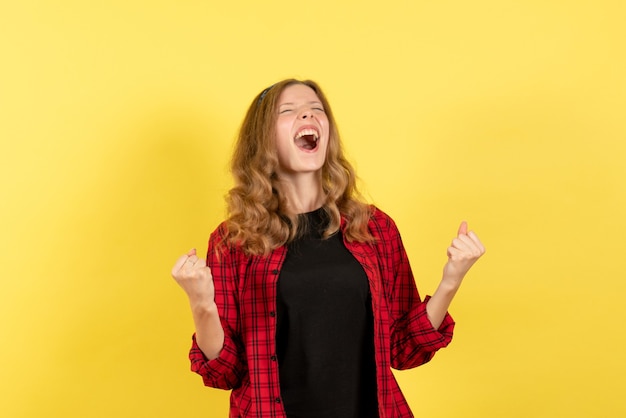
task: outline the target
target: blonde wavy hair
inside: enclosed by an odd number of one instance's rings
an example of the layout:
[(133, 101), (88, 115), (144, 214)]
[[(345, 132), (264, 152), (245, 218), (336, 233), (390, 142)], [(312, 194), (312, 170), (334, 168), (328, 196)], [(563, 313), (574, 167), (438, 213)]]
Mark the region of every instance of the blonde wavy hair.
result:
[(283, 185), (277, 175), (278, 160), (275, 139), (277, 115), (276, 109), (278, 98), (286, 87), (296, 84), (306, 85), (315, 92), (322, 104), (329, 121), (329, 141), (325, 162), (320, 172), (324, 197), (323, 209), (330, 220), (323, 237), (328, 237), (339, 231), (342, 217), (346, 220), (345, 236), (348, 241), (372, 242), (373, 238), (367, 227), (373, 208), (363, 201), (357, 187), (354, 169), (344, 156), (337, 126), (327, 99), (318, 84), (309, 80), (286, 79), (273, 85), (257, 95), (248, 109), (239, 133), (231, 163), (231, 168), (234, 179), (234, 186), (226, 196), (228, 212), (225, 235), (222, 244), (238, 246), (246, 253), (252, 255), (267, 255), (273, 250), (290, 242), (297, 237), (302, 219), (298, 214), (289, 212)]

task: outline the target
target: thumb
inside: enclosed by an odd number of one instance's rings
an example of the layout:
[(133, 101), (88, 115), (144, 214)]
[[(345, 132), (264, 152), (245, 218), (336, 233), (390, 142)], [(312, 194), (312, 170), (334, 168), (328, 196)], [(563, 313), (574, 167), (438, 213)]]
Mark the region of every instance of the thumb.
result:
[(196, 250), (197, 249), (193, 248), (192, 249), (188, 251), (187, 255), (188, 257), (195, 256), (196, 254)]
[(458, 231), (458, 235), (466, 235), (468, 232), (468, 225), (466, 221), (462, 221), (459, 227)]

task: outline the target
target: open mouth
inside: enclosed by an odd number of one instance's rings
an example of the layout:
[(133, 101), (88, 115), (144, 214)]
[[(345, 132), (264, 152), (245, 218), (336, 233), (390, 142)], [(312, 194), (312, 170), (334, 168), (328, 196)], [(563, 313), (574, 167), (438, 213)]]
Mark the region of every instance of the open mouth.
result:
[(319, 140), (319, 136), (318, 132), (314, 129), (307, 129), (302, 130), (298, 132), (294, 139), (296, 144), (299, 148), (304, 150), (311, 151), (317, 148)]

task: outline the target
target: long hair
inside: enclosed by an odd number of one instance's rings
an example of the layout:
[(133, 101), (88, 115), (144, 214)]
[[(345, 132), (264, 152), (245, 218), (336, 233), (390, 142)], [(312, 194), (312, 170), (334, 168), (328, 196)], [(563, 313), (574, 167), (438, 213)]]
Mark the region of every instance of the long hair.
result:
[(231, 163), (231, 169), (234, 179), (234, 186), (227, 194), (228, 216), (226, 222), (227, 230), (222, 243), (241, 247), (245, 253), (252, 255), (266, 255), (275, 249), (293, 240), (298, 235), (301, 216), (289, 212), (284, 189), (277, 175), (278, 160), (276, 146), (277, 100), (285, 88), (294, 84), (304, 84), (314, 91), (322, 104), (329, 121), (329, 141), (326, 158), (321, 171), (322, 189), (324, 197), (323, 209), (330, 220), (323, 237), (328, 237), (339, 231), (342, 216), (346, 219), (345, 236), (348, 241), (371, 242), (373, 238), (367, 227), (372, 211), (371, 206), (363, 201), (357, 189), (354, 169), (344, 156), (337, 126), (327, 99), (318, 85), (310, 80), (287, 79), (272, 85), (256, 96), (248, 109), (239, 133)]

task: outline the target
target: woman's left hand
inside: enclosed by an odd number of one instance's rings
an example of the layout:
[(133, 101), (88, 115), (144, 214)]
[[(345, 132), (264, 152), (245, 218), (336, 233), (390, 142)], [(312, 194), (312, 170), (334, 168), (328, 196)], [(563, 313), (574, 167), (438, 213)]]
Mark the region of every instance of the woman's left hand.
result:
[(448, 282), (448, 284), (458, 287), (466, 274), (472, 266), (485, 252), (485, 248), (476, 234), (472, 231), (468, 231), (468, 227), (467, 222), (463, 221), (459, 227), (457, 237), (454, 238), (450, 246), (447, 250), (448, 260), (444, 267), (443, 276), (443, 282)]

